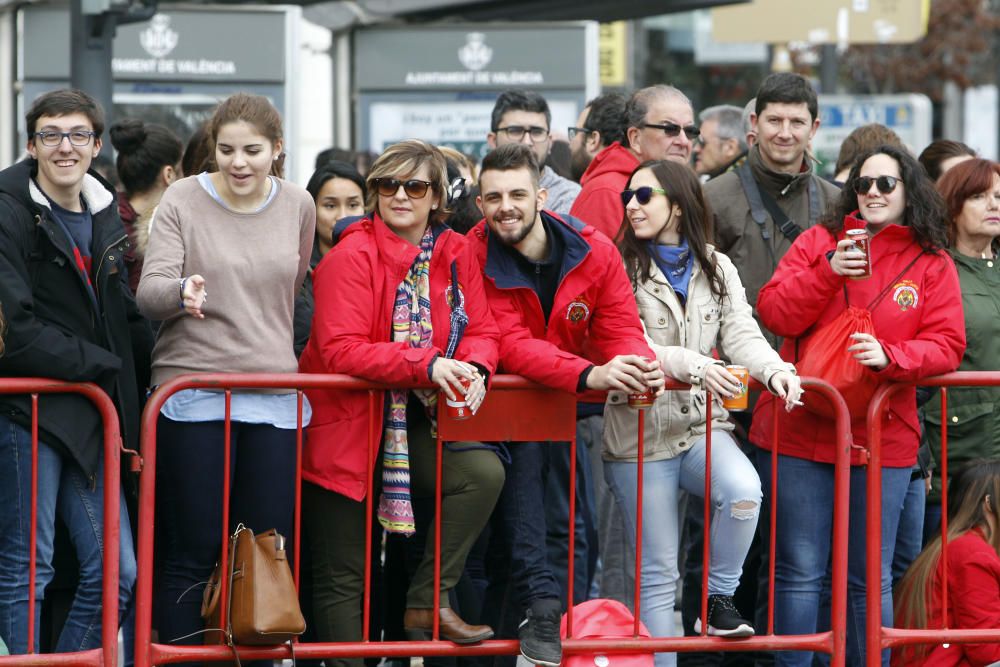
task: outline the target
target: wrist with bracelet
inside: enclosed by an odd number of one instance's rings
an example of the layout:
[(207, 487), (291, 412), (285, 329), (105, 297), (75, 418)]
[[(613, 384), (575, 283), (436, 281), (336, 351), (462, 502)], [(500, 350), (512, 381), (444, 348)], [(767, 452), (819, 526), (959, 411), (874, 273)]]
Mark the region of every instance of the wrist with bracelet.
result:
[(184, 301), (184, 292), (186, 284), (188, 279), (187, 277), (179, 279), (179, 306), (182, 310), (185, 308)]

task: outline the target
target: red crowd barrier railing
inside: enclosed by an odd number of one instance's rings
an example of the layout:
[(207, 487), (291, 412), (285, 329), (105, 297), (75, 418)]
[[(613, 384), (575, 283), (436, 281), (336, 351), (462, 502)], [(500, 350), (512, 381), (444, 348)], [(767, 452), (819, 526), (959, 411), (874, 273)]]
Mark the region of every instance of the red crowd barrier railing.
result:
[(79, 394), (92, 402), (102, 417), (105, 455), (103, 501), (104, 543), (101, 648), (71, 653), (29, 654), (0, 656), (0, 667), (81, 666), (117, 666), (120, 523), (120, 473), (119, 466), (122, 443), (116, 406), (102, 390), (92, 383), (73, 383), (43, 378), (5, 378), (0, 381), (0, 394), (8, 395), (17, 394), (30, 395), (32, 404), (31, 427), (32, 445), (32, 488), (30, 514), (29, 576), (28, 623), (27, 647), (32, 652), (37, 631), (34, 621), (37, 601), (35, 596), (37, 508), (38, 484), (39, 412), (39, 394)]
[[(1000, 386), (1000, 371), (950, 372), (911, 383), (895, 383), (884, 385), (875, 393), (868, 412), (868, 439), (870, 454), (867, 482), (869, 506), (872, 498), (881, 498), (881, 474), (876, 474), (881, 468), (881, 450), (882, 418), (893, 396), (911, 386), (940, 387), (941, 415), (941, 479), (942, 486), (941, 525), (942, 547), (941, 558), (944, 575), (941, 579), (941, 596), (943, 612), (942, 628), (928, 629), (899, 629), (882, 626), (880, 584), (881, 514), (870, 510), (867, 517), (866, 589), (867, 625), (866, 629), (867, 663), (868, 667), (876, 667), (881, 664), (880, 653), (882, 649), (919, 644), (979, 643), (1000, 642), (1000, 628), (989, 630), (949, 629), (947, 577), (948, 560), (947, 549), (947, 488), (948, 480), (947, 431), (947, 387), (962, 387)], [(872, 650), (876, 645), (881, 650)]]
[[(445, 417), (443, 402), (439, 402), (435, 507), (438, 542), (435, 546), (434, 626), (431, 640), (370, 642), (369, 637), (370, 589), (365, 584), (362, 641), (338, 643), (297, 643), (294, 652), (296, 658), (437, 656), (518, 654), (517, 640), (492, 640), (464, 647), (439, 639), (438, 615), (440, 588), (441, 459), (443, 441), (555, 441), (571, 443), (569, 543), (574, 544), (576, 449), (576, 396), (548, 389), (514, 376), (495, 376), (480, 411), (472, 419), (457, 421)], [(136, 666), (141, 667), (192, 660), (231, 661), (233, 652), (226, 646), (184, 646), (152, 642), (151, 635), (156, 438), (156, 425), (161, 407), (171, 395), (182, 390), (195, 388), (225, 391), (227, 427), (225, 433), (226, 460), (228, 465), (230, 400), (233, 389), (282, 388), (299, 392), (297, 485), (301, 483), (302, 389), (333, 389), (368, 390), (370, 403), (369, 458), (374, 461), (382, 434), (381, 412), (376, 409), (376, 392), (390, 387), (342, 375), (296, 374), (201, 374), (180, 376), (161, 386), (147, 403), (143, 418), (136, 610)], [(773, 610), (769, 612), (767, 635), (737, 640), (705, 636), (640, 638), (638, 619), (631, 639), (573, 639), (572, 606), (567, 611), (567, 638), (562, 641), (565, 655), (598, 652), (608, 654), (672, 651), (721, 651), (804, 650), (830, 653), (833, 667), (842, 667), (845, 658), (846, 620), (847, 496), (849, 481), (850, 420), (844, 399), (827, 382), (803, 377), (803, 387), (828, 398), (836, 408), (836, 444), (831, 631), (799, 636), (774, 636)], [(292, 657), (288, 645), (273, 647), (239, 647), (239, 656), (246, 659), (279, 659)], [(635, 609), (637, 620), (641, 603), (641, 486), (637, 520)], [(227, 551), (229, 482), (227, 476), (223, 484), (225, 502), (221, 541), (222, 563)], [(298, 584), (300, 497), (296, 495), (293, 573)], [(711, 401), (707, 401), (708, 415), (706, 498), (711, 498)], [(772, 506), (770, 600), (773, 608), (774, 553), (776, 508)], [(371, 521), (366, 521), (366, 583), (371, 569)], [(639, 481), (641, 485), (644, 410), (639, 410)], [(773, 450), (772, 500), (777, 494), (777, 430)], [(568, 599), (573, 600), (573, 548), (569, 548)], [(703, 580), (702, 625), (707, 629), (707, 583)], [(373, 516), (373, 493), (366, 493), (366, 516)], [(666, 388), (673, 390), (690, 389), (689, 385), (671, 381)], [(708, 574), (708, 545), (706, 539), (704, 577)], [(372, 489), (373, 465), (368, 468), (368, 489)], [(706, 501), (706, 528), (711, 503)]]

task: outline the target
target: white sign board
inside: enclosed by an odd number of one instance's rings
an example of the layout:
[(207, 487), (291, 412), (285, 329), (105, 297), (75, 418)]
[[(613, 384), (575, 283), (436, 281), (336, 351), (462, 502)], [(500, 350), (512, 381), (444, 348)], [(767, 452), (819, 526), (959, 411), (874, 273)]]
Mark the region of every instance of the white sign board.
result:
[(964, 142), (975, 150), (982, 158), (996, 161), (998, 157), (998, 151), (1000, 140), (998, 136), (998, 113), (1000, 113), (1000, 102), (998, 102), (998, 89), (996, 85), (985, 85), (964, 90), (964, 101), (963, 105), (964, 115)]
[[(368, 136), (370, 149), (378, 154), (389, 145), (405, 139), (421, 139), (437, 145), (448, 145), (464, 153), (482, 157), (487, 152), (486, 137), (490, 129), (491, 114), (494, 106), (494, 101), (449, 101), (445, 102), (419, 102), (415, 103), (373, 102), (370, 108), (370, 122)], [(552, 122), (551, 130), (554, 136), (565, 136), (567, 127), (575, 124), (578, 111), (575, 103), (561, 100), (549, 100)]]
[(872, 123), (878, 123), (893, 129), (909, 149), (917, 155), (932, 139), (932, 107), (929, 98), (920, 94), (896, 94), (889, 95), (819, 95), (819, 110), (821, 125), (812, 143), (813, 152), (826, 166), (825, 171), (831, 171), (839, 153), (841, 143), (855, 128)]

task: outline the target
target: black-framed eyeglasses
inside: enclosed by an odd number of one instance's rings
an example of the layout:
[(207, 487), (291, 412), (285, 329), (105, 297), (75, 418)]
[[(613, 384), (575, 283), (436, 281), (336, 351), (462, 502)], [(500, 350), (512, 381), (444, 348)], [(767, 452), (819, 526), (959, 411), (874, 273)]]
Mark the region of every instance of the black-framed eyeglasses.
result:
[(681, 126), (674, 123), (667, 122), (662, 124), (643, 123), (641, 128), (652, 128), (661, 130), (669, 137), (677, 137), (683, 131), (688, 140), (692, 141), (696, 141), (701, 134), (700, 129), (693, 125)]
[(428, 191), (434, 185), (432, 182), (415, 179), (411, 179), (404, 181), (394, 178), (378, 178), (373, 181), (378, 193), (378, 194), (387, 197), (395, 196), (401, 186), (405, 194), (412, 199), (420, 199), (426, 196)]
[(893, 176), (883, 175), (876, 177), (859, 177), (855, 179), (853, 186), (853, 191), (858, 195), (864, 195), (869, 192), (873, 183), (874, 183), (879, 193), (883, 194), (888, 194), (892, 192), (901, 179)]
[(595, 131), (593, 129), (584, 127), (568, 127), (568, 138), (571, 142), (577, 134), (589, 134)]
[(666, 195), (666, 191), (661, 188), (655, 188), (648, 186), (643, 186), (633, 190), (629, 189), (623, 190), (620, 194), (623, 206), (627, 206), (634, 197), (640, 205), (644, 205), (648, 204), (654, 193)]
[(510, 140), (517, 141), (522, 141), (526, 133), (530, 136), (532, 142), (536, 143), (547, 139), (550, 131), (546, 128), (537, 126), (528, 127), (513, 125), (497, 129), (497, 132), (505, 132)]
[(67, 132), (63, 132), (51, 130), (42, 130), (34, 133), (35, 138), (43, 145), (49, 147), (54, 147), (59, 146), (64, 138), (68, 138), (71, 145), (79, 147), (87, 146), (96, 135), (95, 132), (88, 130), (75, 130)]

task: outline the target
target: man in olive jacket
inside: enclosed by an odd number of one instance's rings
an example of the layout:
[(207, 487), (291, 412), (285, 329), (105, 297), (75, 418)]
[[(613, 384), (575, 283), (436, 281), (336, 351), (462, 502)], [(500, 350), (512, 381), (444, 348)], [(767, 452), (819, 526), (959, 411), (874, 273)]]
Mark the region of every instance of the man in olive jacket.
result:
[[(807, 149), (820, 124), (816, 93), (804, 77), (791, 73), (776, 73), (767, 77), (757, 92), (755, 119), (757, 142), (749, 151), (746, 164), (704, 184), (704, 193), (715, 215), (715, 248), (729, 257), (736, 266), (755, 315), (757, 294), (772, 275), (777, 265), (797, 234), (814, 225), (839, 193), (836, 187), (813, 173)], [(781, 344), (777, 337), (762, 327), (769, 342), (777, 350)]]
[[(104, 123), (102, 110), (92, 98), (79, 90), (57, 90), (38, 97), (26, 115), (28, 158), (0, 172), (0, 299), (5, 320), (5, 353), (0, 359), (0, 375), (8, 377), (43, 377), (98, 384), (115, 402), (125, 445), (136, 447), (141, 393), (146, 386), (152, 337), (131, 296), (123, 256), (128, 245), (111, 186), (88, 169), (100, 150)], [(73, 605), (55, 647), (56, 652), (82, 651), (101, 645), (104, 455), (101, 417), (90, 401), (73, 394), (55, 394), (39, 397), (37, 471), (32, 470), (31, 401), (28, 396), (0, 395), (0, 636), (14, 654), (38, 650), (40, 602), (53, 575), (53, 543), (56, 515), (66, 524), (80, 565), (79, 581)], [(119, 613), (128, 605), (135, 577), (135, 563), (127, 510), (122, 502), (119, 557)], [(37, 570), (34, 583), (28, 580), (32, 473), (37, 472)], [(28, 589), (35, 586), (35, 646), (28, 646)], [(137, 378), (137, 366), (145, 371)]]

